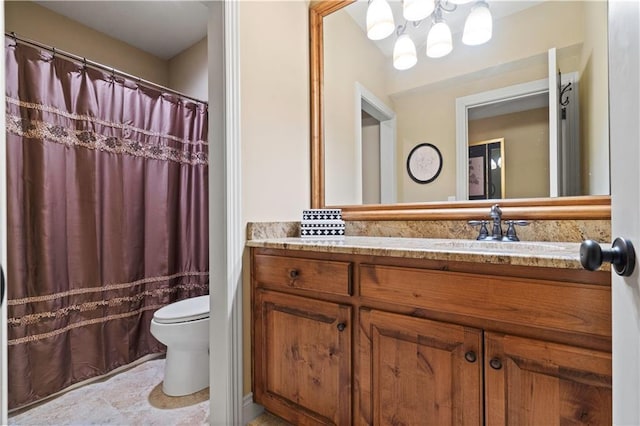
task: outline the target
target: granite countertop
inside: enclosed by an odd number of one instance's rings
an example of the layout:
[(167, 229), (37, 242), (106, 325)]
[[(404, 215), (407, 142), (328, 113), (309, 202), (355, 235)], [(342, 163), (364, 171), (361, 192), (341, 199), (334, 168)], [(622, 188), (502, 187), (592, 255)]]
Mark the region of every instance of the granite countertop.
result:
[(579, 256), (580, 243), (570, 242), (537, 242), (531, 241), (509, 242), (499, 242), (456, 239), (408, 238), (386, 237), (348, 236), (341, 240), (313, 240), (294, 237), (255, 239), (247, 241), (247, 246), (254, 247), (364, 255), (387, 256), (396, 257), (514, 265), (570, 269), (582, 269)]

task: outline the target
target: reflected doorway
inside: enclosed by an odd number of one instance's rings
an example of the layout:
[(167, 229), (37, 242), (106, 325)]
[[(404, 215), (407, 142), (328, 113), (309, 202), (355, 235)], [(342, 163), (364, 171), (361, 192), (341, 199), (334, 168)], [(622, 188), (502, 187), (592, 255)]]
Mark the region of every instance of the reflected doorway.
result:
[(361, 115), (362, 131), (362, 199), (363, 204), (377, 204), (381, 203), (380, 155), (380, 121), (363, 110)]
[(391, 204), (396, 202), (397, 198), (396, 155), (396, 113), (372, 93), (359, 83), (355, 83), (356, 103), (356, 153), (357, 165), (356, 176), (360, 181), (357, 189), (363, 204)]

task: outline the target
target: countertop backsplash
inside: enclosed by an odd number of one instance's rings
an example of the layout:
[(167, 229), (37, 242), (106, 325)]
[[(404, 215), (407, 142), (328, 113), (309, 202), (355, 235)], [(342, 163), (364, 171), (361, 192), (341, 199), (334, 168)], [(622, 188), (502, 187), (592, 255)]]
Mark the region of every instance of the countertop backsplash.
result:
[[(443, 220), (441, 221), (346, 221), (346, 236), (353, 236), (424, 238), (457, 239), (476, 239), (478, 228), (468, 225), (466, 221), (454, 220)], [(517, 228), (517, 234), (521, 241), (574, 242), (580, 242), (586, 239), (590, 239), (603, 243), (611, 243), (611, 229), (610, 220), (538, 220), (530, 222), (527, 226)], [(300, 222), (292, 221), (290, 222), (252, 222), (247, 224), (247, 240), (254, 240), (274, 238), (300, 237)], [(506, 232), (506, 225), (502, 227)]]

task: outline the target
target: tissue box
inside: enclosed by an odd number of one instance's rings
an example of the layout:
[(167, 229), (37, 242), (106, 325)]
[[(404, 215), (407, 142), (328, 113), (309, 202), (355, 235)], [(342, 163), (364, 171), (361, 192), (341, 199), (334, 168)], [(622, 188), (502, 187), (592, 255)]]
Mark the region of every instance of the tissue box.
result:
[(319, 222), (338, 221), (342, 221), (341, 209), (308, 209), (303, 211), (302, 222)]
[(309, 237), (344, 237), (345, 231), (345, 226), (344, 222), (340, 223), (322, 223), (324, 224), (301, 223), (300, 228), (300, 234), (302, 238)]
[(300, 235), (303, 238), (318, 239), (343, 239), (345, 234), (345, 225), (341, 215), (341, 209), (309, 209), (303, 211), (303, 217), (300, 226)]

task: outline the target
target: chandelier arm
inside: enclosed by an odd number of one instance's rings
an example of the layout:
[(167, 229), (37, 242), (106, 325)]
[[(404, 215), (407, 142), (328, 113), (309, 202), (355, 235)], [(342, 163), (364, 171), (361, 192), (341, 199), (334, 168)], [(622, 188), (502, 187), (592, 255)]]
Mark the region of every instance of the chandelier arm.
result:
[(446, 0), (436, 0), (436, 9), (440, 9), (445, 12), (449, 13), (453, 12), (457, 9), (457, 5), (452, 3), (450, 3)]
[(405, 31), (407, 27), (408, 23), (409, 22), (405, 20), (404, 24), (401, 24), (397, 26), (396, 30), (396, 34), (398, 37), (402, 35)]

